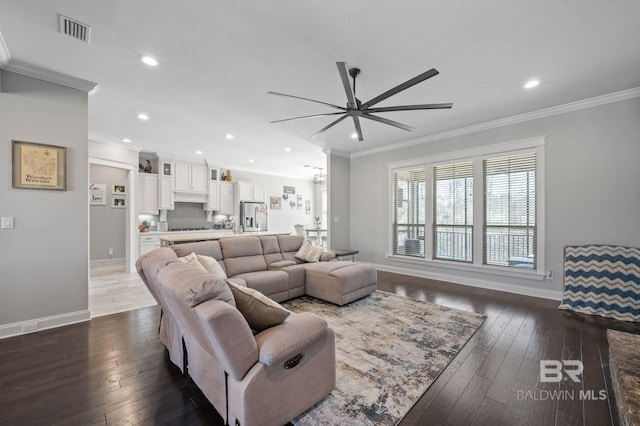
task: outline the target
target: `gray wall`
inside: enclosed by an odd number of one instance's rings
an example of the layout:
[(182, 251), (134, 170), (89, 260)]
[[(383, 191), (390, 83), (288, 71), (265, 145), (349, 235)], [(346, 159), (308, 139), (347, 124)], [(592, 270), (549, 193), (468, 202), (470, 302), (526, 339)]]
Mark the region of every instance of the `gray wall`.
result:
[[(640, 98), (622, 101), (526, 122), (351, 159), (351, 246), (360, 250), (359, 259), (376, 263), (392, 269), (405, 270), (420, 275), (434, 275), (449, 279), (454, 282), (489, 283), (497, 287), (512, 286), (518, 292), (529, 293), (540, 289), (558, 292), (562, 290), (563, 249), (564, 245), (601, 243), (640, 247), (640, 169), (637, 165), (640, 154)], [(390, 215), (390, 204), (388, 163), (452, 151), (540, 136), (546, 135), (545, 167), (546, 193), (546, 269), (555, 271), (553, 280), (533, 281), (482, 273), (466, 273), (428, 266), (401, 263), (384, 257), (388, 250)]]
[[(2, 81), (0, 98), (0, 216), (15, 217), (15, 229), (0, 231), (0, 335), (11, 329), (10, 324), (59, 315), (73, 320), (88, 315), (88, 177), (87, 144), (88, 129), (87, 118), (87, 93), (5, 71), (0, 71)], [(11, 184), (11, 139), (37, 142), (67, 147), (67, 191), (12, 189)]]
[[(312, 180), (299, 179), (272, 175), (259, 174), (243, 171), (236, 171), (232, 170), (233, 182), (242, 181), (258, 184), (266, 185), (266, 199), (269, 210), (268, 217), (269, 231), (274, 232), (282, 232), (295, 233), (294, 224), (302, 224), (312, 227), (314, 218), (313, 214), (316, 202), (320, 203), (322, 200), (315, 200), (315, 185)], [(281, 199), (281, 210), (276, 210), (270, 208), (269, 201), (270, 197), (283, 197), (283, 186), (295, 186), (296, 194), (289, 195), (288, 200)], [(298, 194), (303, 195), (302, 209), (298, 209), (297, 206), (292, 209), (288, 203), (293, 200), (295, 201)], [(310, 200), (311, 210), (310, 214), (305, 214), (304, 200)], [(239, 206), (235, 206), (239, 211)]]
[[(125, 258), (126, 242), (126, 209), (111, 207), (112, 195), (110, 189), (112, 184), (118, 184), (127, 186), (127, 170), (95, 164), (90, 164), (89, 182), (105, 184), (107, 188), (106, 206), (90, 205), (90, 232), (89, 236), (90, 244), (90, 260), (94, 261)], [(113, 255), (109, 255), (109, 248), (113, 248)]]
[[(370, 213), (349, 201), (354, 190), (350, 185), (354, 176), (350, 173), (350, 160), (344, 157), (331, 153), (328, 155), (328, 173), (329, 177), (328, 186), (328, 200), (329, 208), (328, 212), (329, 232), (329, 244), (331, 248), (356, 248), (352, 243), (350, 236), (350, 224), (352, 220), (357, 221), (362, 220), (361, 215), (369, 216)], [(363, 195), (373, 192), (372, 187), (368, 187), (364, 190)], [(357, 208), (357, 211), (362, 213), (351, 216), (351, 213), (355, 211), (350, 206)], [(360, 188), (356, 190), (363, 190)]]

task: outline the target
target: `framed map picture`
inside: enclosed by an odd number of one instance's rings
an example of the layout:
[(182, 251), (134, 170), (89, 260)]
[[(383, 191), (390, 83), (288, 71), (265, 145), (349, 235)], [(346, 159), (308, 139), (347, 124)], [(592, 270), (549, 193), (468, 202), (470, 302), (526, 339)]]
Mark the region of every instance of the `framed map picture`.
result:
[(12, 140), (12, 187), (19, 189), (36, 189), (59, 190), (66, 191), (66, 147)]

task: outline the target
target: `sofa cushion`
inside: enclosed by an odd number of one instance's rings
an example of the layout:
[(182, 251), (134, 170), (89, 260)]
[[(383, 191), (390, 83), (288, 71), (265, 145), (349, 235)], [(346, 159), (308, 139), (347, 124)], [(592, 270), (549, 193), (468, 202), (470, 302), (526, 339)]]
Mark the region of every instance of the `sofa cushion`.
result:
[(321, 247), (315, 246), (308, 240), (304, 240), (300, 248), (295, 255), (296, 258), (302, 260), (306, 262), (318, 262), (324, 250)]
[(219, 241), (214, 240), (212, 241), (206, 241), (173, 245), (169, 247), (175, 252), (178, 257), (182, 257), (194, 252), (199, 255), (204, 255), (212, 257), (218, 260), (222, 260), (222, 253)]
[(215, 258), (208, 256), (200, 255), (196, 255), (199, 262), (204, 268), (206, 271), (215, 275), (218, 275), (225, 279), (228, 277), (220, 264)]
[(188, 255), (181, 257), (179, 257), (179, 260), (186, 264), (200, 269), (206, 272), (206, 270), (202, 264), (198, 261), (198, 258), (196, 254), (192, 252)]
[(244, 273), (233, 277), (233, 280), (239, 278), (243, 279), (248, 287), (258, 291), (265, 295), (269, 295), (269, 297), (277, 301), (281, 301), (285, 300), (288, 293), (289, 285), (289, 278), (287, 273), (282, 270), (269, 270), (265, 271), (260, 271)]
[(258, 331), (261, 331), (281, 323), (291, 314), (276, 302), (270, 299), (259, 292), (250, 288), (239, 286), (229, 280), (228, 284), (234, 297), (237, 308), (244, 317), (251, 328)]

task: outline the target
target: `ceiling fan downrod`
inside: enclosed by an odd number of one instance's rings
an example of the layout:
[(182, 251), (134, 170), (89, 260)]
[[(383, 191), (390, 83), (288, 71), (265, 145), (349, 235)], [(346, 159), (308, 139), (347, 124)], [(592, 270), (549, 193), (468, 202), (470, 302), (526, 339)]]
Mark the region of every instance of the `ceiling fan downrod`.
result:
[(356, 94), (356, 77), (360, 74), (361, 70), (358, 68), (350, 68), (349, 71), (348, 71), (353, 80), (353, 88), (354, 98)]

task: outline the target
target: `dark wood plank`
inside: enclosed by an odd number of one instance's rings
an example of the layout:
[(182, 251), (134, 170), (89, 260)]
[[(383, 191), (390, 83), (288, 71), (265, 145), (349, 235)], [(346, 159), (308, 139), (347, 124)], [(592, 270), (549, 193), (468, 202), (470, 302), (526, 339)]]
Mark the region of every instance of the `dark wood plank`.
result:
[[(616, 425), (618, 421), (608, 364), (607, 327), (640, 335), (640, 325), (557, 310), (558, 302), (379, 271), (380, 290), (486, 315), (485, 322), (403, 419), (401, 425), (444, 424), (505, 425), (520, 424)], [(85, 323), (0, 340), (0, 414), (3, 424), (101, 425), (112, 424), (157, 424), (222, 425), (223, 421), (194, 383), (169, 361), (167, 353), (157, 336), (158, 307), (148, 308), (97, 318)], [(540, 359), (580, 359), (585, 366), (582, 383), (542, 383), (539, 379)], [(577, 393), (572, 401), (536, 398), (536, 391), (573, 390)], [(597, 397), (604, 388), (607, 399), (585, 400), (579, 398), (579, 390), (594, 390)]]

